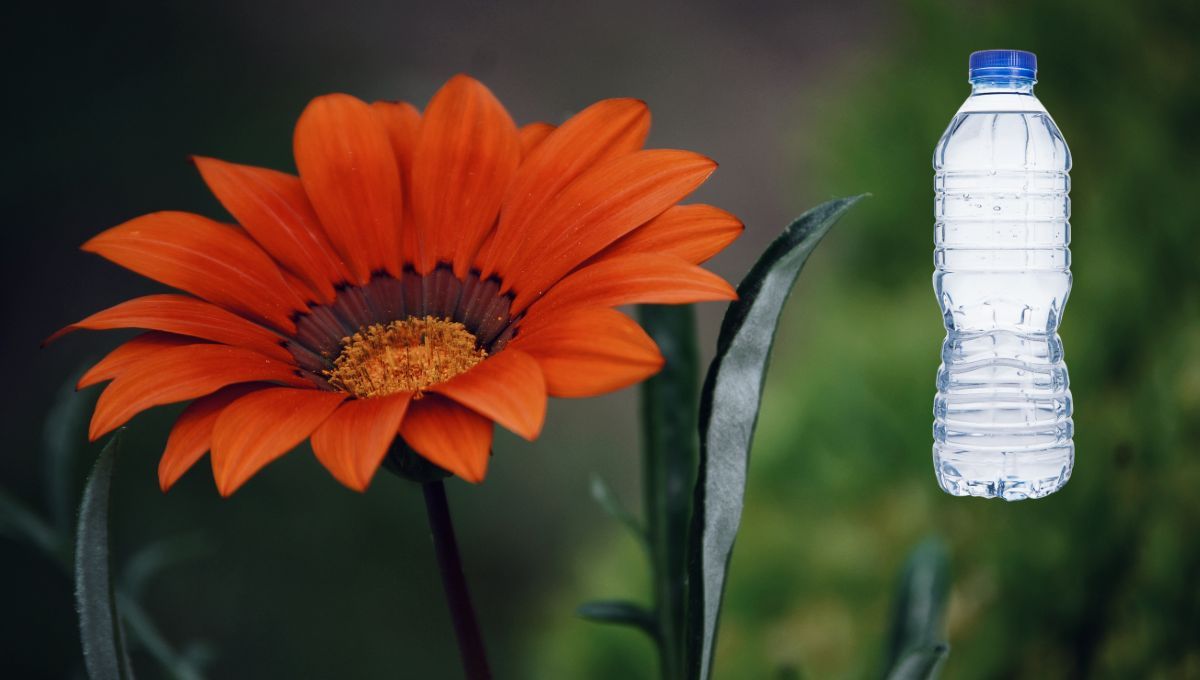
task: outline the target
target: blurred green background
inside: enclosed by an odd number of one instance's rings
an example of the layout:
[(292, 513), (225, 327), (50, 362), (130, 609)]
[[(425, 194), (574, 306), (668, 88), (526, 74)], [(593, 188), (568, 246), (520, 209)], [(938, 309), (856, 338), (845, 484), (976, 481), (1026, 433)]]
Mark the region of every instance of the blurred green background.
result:
[[(650, 144), (693, 149), (714, 156), (722, 168), (697, 196), (741, 215), (748, 233), (712, 266), (735, 282), (789, 218), (829, 197), (872, 191), (820, 248), (803, 274), (779, 335), (755, 446), (742, 532), (734, 555), (716, 669), (717, 678), (768, 678), (788, 666), (811, 678), (869, 678), (878, 671), (894, 578), (909, 548), (928, 534), (943, 535), (953, 553), (954, 577), (948, 620), (948, 678), (1200, 678), (1200, 285), (1195, 201), (1200, 185), (1200, 5), (1194, 2), (955, 2), (935, 0), (735, 3), (367, 2), (346, 9), (310, 2), (54, 4), (7, 11), (4, 42), (10, 93), (3, 183), (6, 376), (0, 487), (45, 513), (53, 504), (41, 423), (69, 375), (119, 342), (120, 334), (80, 335), (38, 352), (37, 343), (57, 327), (155, 286), (77, 251), (86, 237), (133, 216), (166, 207), (221, 215), (184, 158), (191, 152), (290, 170), (290, 126), (309, 97), (329, 91), (423, 103), (445, 78), (464, 70), (488, 82), (520, 122), (561, 119), (598, 98), (633, 95), (648, 100), (656, 118)], [(382, 473), (365, 496), (342, 489), (302, 450), (273, 465), (230, 500), (219, 500), (207, 470), (196, 468), (168, 496), (158, 492), (154, 469), (175, 407), (136, 419), (118, 464), (113, 507), (116, 558), (126, 564), (144, 547), (173, 536), (195, 537), (204, 551), (151, 579), (141, 601), (177, 648), (200, 642), (211, 653), (210, 678), (456, 677), (459, 672), (417, 488)], [(931, 151), (963, 97), (968, 52), (990, 46), (1029, 49), (1040, 55), (1040, 94), (1073, 150), (1073, 290), (1062, 328), (1076, 406), (1077, 468), (1066, 489), (1044, 500), (1016, 504), (949, 498), (934, 483), (929, 453), (933, 382), (943, 330), (932, 290)], [(546, 434), (532, 446), (502, 434), (487, 483), (449, 487), (459, 533), (497, 675), (502, 678), (651, 678), (655, 671), (651, 647), (635, 632), (581, 622), (572, 610), (587, 598), (647, 597), (646, 565), (635, 542), (588, 498), (588, 478), (599, 473), (634, 507), (639, 497), (635, 391), (594, 400), (552, 403)], [(0, 675), (17, 678), (81, 677), (82, 665), (69, 580), (44, 555), (12, 536), (0, 536)], [(51, 476), (74, 495), (95, 449), (87, 449), (70, 469)], [(710, 354), (721, 309), (701, 308), (702, 345)], [(139, 676), (162, 677), (153, 659), (137, 652)]]

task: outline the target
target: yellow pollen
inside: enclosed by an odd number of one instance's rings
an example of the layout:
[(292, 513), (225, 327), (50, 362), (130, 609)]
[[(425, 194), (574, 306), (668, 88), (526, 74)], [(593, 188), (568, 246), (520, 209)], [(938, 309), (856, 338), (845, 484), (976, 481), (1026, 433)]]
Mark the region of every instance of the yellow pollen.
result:
[(476, 347), (476, 338), (463, 324), (426, 315), (422, 318), (410, 317), (384, 324), (378, 323), (362, 328), (352, 336), (342, 339), (342, 349), (325, 375), (332, 386), (361, 398), (381, 397), (400, 392), (420, 392), (429, 386), (446, 381), (468, 370), (486, 358), (487, 352)]

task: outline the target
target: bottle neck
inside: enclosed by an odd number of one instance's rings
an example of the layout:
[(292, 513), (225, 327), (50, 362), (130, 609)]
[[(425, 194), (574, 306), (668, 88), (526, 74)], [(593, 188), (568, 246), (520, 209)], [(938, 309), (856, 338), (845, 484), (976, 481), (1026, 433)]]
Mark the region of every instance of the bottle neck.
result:
[(1033, 95), (1033, 90), (1036, 82), (1033, 78), (1006, 76), (988, 76), (984, 77), (977, 77), (970, 80), (972, 88), (972, 95), (989, 94), (1014, 94)]

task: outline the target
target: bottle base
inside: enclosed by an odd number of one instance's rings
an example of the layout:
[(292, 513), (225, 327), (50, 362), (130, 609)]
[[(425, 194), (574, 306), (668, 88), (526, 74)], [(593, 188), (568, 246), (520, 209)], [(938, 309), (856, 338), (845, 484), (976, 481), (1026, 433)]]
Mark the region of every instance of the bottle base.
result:
[(1061, 489), (1069, 479), (1073, 468), (1074, 454), (1073, 442), (1064, 445), (1035, 450), (1008, 451), (995, 449), (971, 449), (935, 444), (933, 448), (934, 469), (940, 487), (950, 495), (995, 498), (1011, 501), (1041, 498)]

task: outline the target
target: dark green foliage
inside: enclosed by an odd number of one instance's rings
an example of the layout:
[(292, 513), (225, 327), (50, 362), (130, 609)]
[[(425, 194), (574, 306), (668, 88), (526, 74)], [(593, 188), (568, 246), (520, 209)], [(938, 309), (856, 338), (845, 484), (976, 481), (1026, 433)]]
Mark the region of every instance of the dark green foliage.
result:
[(737, 288), (739, 299), (730, 304), (722, 323), (715, 356), (709, 368), (701, 395), (699, 416), (700, 438), (700, 465), (694, 496), (688, 572), (689, 602), (687, 648), (688, 676), (703, 679), (711, 675), (720, 608), (733, 545), (741, 520), (751, 444), (757, 421), (771, 348), (783, 307), (810, 253), (841, 216), (863, 196), (857, 196), (824, 203), (800, 216), (771, 244)]
[(643, 480), (644, 504), (647, 510), (647, 538), (650, 548), (658, 635), (660, 639), (662, 676), (666, 678), (681, 678), (684, 668), (688, 532), (693, 489), (698, 459), (697, 414), (699, 382), (699, 364), (694, 315), (691, 306), (642, 306), (639, 320), (667, 358), (663, 371), (643, 384), (641, 398), (644, 473)]
[(699, 383), (699, 372), (694, 313), (690, 306), (643, 306), (638, 309), (641, 323), (665, 357), (663, 370), (641, 386), (641, 423), (642, 437), (644, 525), (626, 511), (601, 479), (593, 478), (592, 495), (603, 508), (643, 541), (650, 558), (653, 606), (649, 609), (627, 603), (594, 602), (585, 605), (578, 611), (586, 618), (629, 625), (644, 630), (656, 643), (662, 679), (683, 679), (687, 565), (686, 556), (691, 500), (698, 455), (696, 420)]
[(932, 678), (939, 662), (947, 655), (948, 647), (945, 641), (944, 621), (950, 586), (949, 561), (945, 545), (938, 539), (930, 538), (918, 545), (907, 559), (900, 577), (894, 604), (885, 666), (888, 670), (884, 675), (888, 678)]
[(104, 448), (97, 460), (83, 494), (76, 533), (74, 568), (76, 597), (81, 637), (88, 674), (92, 680), (124, 680), (133, 677), (110, 570), (109, 541), (109, 497), (114, 459), (119, 448), (120, 436), (118, 432)]
[[(76, 607), (85, 665), (91, 678), (132, 678), (129, 649), (142, 650), (151, 655), (170, 676), (182, 680), (202, 680), (201, 668), (212, 659), (207, 645), (193, 642), (181, 652), (173, 648), (139, 600), (147, 584), (168, 567), (195, 559), (206, 547), (196, 536), (175, 537), (149, 544), (134, 554), (115, 582), (109, 543), (110, 506), (109, 499), (114, 463), (123, 429), (102, 448), (84, 485), (75, 521), (60, 527), (0, 488), (0, 530), (37, 546), (49, 561), (75, 582)], [(74, 391), (74, 377), (62, 388), (44, 426), (46, 487), (55, 518), (62, 513), (55, 504), (72, 502), (65, 499), (78, 488), (75, 472), (80, 468), (85, 451), (84, 417), (92, 400)]]
[(581, 605), (577, 610), (577, 614), (583, 618), (597, 622), (630, 626), (644, 632), (653, 639), (658, 641), (657, 624), (654, 613), (635, 603), (620, 601), (593, 601)]
[(921, 648), (912, 648), (904, 654), (886, 676), (886, 680), (929, 680), (937, 677), (937, 673), (941, 663), (945, 658), (948, 652), (948, 646), (942, 642)]

